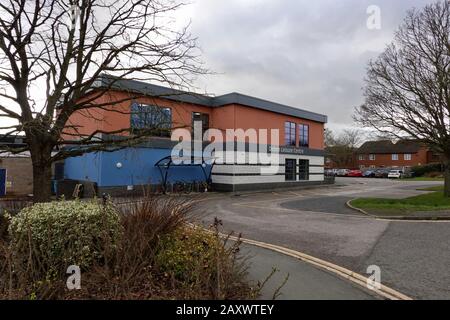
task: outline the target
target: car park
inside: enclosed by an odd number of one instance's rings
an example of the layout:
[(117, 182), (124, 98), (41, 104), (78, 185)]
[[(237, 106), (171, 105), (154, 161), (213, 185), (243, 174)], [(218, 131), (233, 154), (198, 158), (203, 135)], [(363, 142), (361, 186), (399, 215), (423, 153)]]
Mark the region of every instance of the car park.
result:
[(388, 174), (388, 178), (395, 178), (399, 179), (403, 177), (403, 171), (401, 170), (390, 170)]
[(378, 178), (387, 178), (388, 176), (389, 170), (385, 169), (379, 169), (375, 171), (375, 177)]
[(339, 169), (336, 174), (338, 176), (343, 177), (347, 176), (350, 170), (348, 169)]
[(363, 177), (371, 177), (369, 178), (375, 177), (375, 170), (367, 170), (363, 172)]
[(347, 174), (348, 177), (362, 177), (363, 175), (362, 171), (360, 170), (349, 170)]

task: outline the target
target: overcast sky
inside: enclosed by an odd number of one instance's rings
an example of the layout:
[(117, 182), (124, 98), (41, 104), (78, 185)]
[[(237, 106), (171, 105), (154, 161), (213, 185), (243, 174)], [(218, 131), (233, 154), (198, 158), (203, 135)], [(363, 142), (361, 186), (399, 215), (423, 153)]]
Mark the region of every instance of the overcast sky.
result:
[[(184, 8), (179, 14), (192, 22), (191, 34), (196, 35), (203, 52), (203, 59), (207, 67), (218, 74), (199, 80), (198, 85), (201, 89), (214, 94), (221, 94), (235, 91), (329, 115), (329, 127), (338, 130), (353, 125), (351, 116), (353, 107), (362, 103), (361, 89), (368, 59), (376, 57), (393, 38), (393, 34), (403, 19), (407, 10), (413, 7), (421, 7), (434, 1), (418, 0), (268, 0), (193, 0), (192, 4)], [(371, 5), (377, 5), (381, 10), (381, 30), (369, 30), (366, 23), (368, 18), (367, 9)]]

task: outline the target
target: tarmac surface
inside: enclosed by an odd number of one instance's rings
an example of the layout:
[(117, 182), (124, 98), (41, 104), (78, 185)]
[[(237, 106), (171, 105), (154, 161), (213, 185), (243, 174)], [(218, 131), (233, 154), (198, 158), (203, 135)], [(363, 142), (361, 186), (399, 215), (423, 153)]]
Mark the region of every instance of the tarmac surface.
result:
[(210, 225), (215, 217), (223, 221), (224, 231), (234, 231), (246, 238), (274, 244), (293, 249), (339, 265), (366, 276), (368, 266), (375, 264), (381, 268), (381, 279), (382, 283), (413, 298), (420, 299), (450, 299), (450, 221), (417, 221), (413, 222), (375, 219), (344, 207), (345, 200), (360, 197), (382, 197), (401, 198), (425, 193), (416, 189), (440, 184), (440, 182), (395, 181), (383, 179), (349, 178), (338, 178), (335, 186), (296, 190), (279, 190), (275, 192), (228, 194), (210, 194), (198, 204), (198, 210), (203, 213), (202, 223)]

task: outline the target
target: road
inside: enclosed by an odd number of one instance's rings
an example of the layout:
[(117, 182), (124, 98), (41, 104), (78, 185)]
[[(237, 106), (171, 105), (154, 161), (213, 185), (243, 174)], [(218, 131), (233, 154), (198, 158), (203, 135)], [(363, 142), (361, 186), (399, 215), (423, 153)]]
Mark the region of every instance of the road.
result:
[(345, 208), (345, 200), (363, 196), (400, 198), (423, 193), (415, 189), (437, 184), (433, 182), (393, 181), (384, 179), (338, 178), (336, 186), (290, 191), (283, 191), (247, 194), (215, 194), (198, 203), (198, 207), (204, 216), (202, 222), (209, 225), (215, 216), (222, 220), (225, 231), (233, 231), (242, 233), (243, 237), (279, 245), (306, 253), (342, 266), (362, 274), (366, 273), (368, 265), (378, 265), (381, 269), (381, 279), (382, 283), (416, 299), (450, 299), (450, 222), (416, 222), (377, 220)]

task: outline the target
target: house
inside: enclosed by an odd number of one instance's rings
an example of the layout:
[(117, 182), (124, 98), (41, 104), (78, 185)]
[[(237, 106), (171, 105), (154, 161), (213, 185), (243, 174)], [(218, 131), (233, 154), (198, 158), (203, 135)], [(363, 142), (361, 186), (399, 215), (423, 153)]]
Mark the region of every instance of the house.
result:
[(424, 165), (430, 163), (439, 162), (439, 156), (432, 152), (428, 146), (416, 140), (406, 140), (400, 140), (395, 143), (389, 140), (369, 141), (365, 142), (356, 152), (356, 162), (358, 167), (362, 169), (367, 168), (394, 167), (408, 167)]
[[(112, 132), (131, 126), (132, 130), (121, 135), (130, 134), (147, 126), (154, 126), (157, 118), (161, 130), (141, 144), (112, 152), (97, 152), (66, 159), (64, 166), (64, 178), (95, 183), (99, 193), (123, 194), (147, 185), (173, 184), (179, 181), (192, 182), (210, 180), (215, 190), (230, 191), (265, 189), (324, 183), (324, 125), (328, 118), (324, 115), (238, 93), (231, 93), (215, 97), (193, 94), (139, 81), (129, 80), (117, 80), (111, 85), (111, 78), (103, 75), (92, 88), (93, 92), (108, 88), (108, 92), (98, 99), (97, 103), (111, 103), (110, 107), (90, 108), (88, 113), (79, 111), (71, 116), (66, 134), (70, 134), (71, 126), (76, 126), (77, 132), (87, 135), (97, 130)], [(190, 138), (174, 136), (180, 129), (186, 129), (189, 134), (195, 131), (195, 123), (200, 123), (200, 149), (189, 154), (189, 160), (176, 164), (171, 157), (172, 151), (181, 141)], [(142, 95), (138, 99), (125, 101), (127, 96), (138, 93)], [(262, 155), (272, 158), (272, 162), (262, 161)], [(112, 101), (123, 101), (113, 105)], [(265, 130), (269, 134), (263, 139)], [(191, 142), (196, 142), (195, 134)], [(271, 136), (272, 131), (279, 135)], [(256, 141), (253, 135), (256, 131)]]
[(20, 147), (25, 146), (24, 137), (20, 136), (9, 136), (5, 137), (0, 135), (0, 149), (7, 151), (0, 153), (0, 196), (11, 195), (25, 195), (33, 193), (33, 179), (31, 158), (28, 152), (24, 152), (17, 154), (7, 152), (8, 147), (20, 148)]

